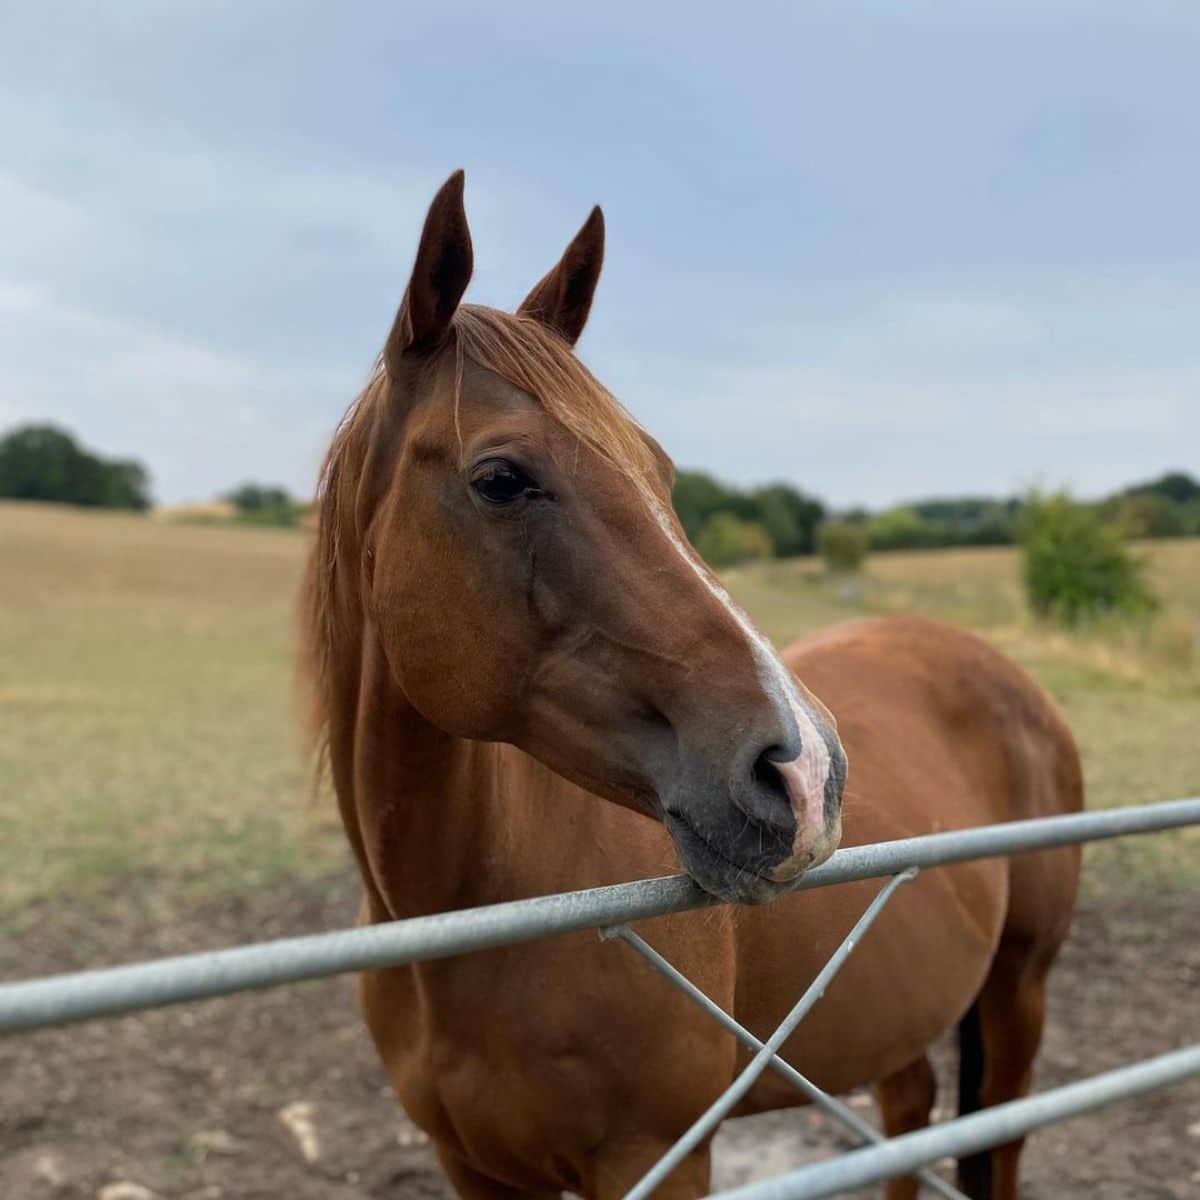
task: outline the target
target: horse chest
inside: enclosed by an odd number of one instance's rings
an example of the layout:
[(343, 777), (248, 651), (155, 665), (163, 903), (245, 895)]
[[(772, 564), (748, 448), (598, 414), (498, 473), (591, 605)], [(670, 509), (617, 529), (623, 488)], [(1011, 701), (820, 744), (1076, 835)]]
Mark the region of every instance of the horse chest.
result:
[(387, 1071), (407, 1114), (438, 1143), (486, 1173), (524, 1187), (569, 1189), (578, 1185), (577, 1166), (609, 1132), (620, 1106), (614, 1091), (626, 1066), (614, 1060), (601, 1017), (609, 998), (590, 988), (590, 1004), (564, 986), (562, 970), (534, 970), (517, 955), (500, 953), (430, 964), (413, 971), (383, 973), (364, 982), (364, 1011)]

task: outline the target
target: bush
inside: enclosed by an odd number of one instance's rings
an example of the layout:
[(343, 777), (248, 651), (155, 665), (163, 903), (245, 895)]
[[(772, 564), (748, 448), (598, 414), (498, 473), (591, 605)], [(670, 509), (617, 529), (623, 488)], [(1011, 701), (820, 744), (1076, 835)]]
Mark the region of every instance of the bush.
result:
[(867, 553), (867, 537), (859, 524), (843, 521), (823, 524), (818, 530), (817, 541), (819, 552), (827, 568), (833, 572), (854, 572), (861, 567)]
[(745, 521), (728, 512), (718, 512), (703, 526), (696, 543), (696, 549), (709, 565), (717, 568), (733, 566), (752, 561), (772, 558), (775, 549), (765, 528), (757, 522)]
[(1049, 495), (1033, 494), (1026, 501), (1021, 520), (1024, 583), (1031, 608), (1039, 616), (1075, 626), (1100, 616), (1139, 617), (1147, 614), (1158, 605), (1144, 579), (1144, 564), (1130, 552), (1120, 526), (1107, 521), (1093, 508), (1076, 503), (1064, 492)]

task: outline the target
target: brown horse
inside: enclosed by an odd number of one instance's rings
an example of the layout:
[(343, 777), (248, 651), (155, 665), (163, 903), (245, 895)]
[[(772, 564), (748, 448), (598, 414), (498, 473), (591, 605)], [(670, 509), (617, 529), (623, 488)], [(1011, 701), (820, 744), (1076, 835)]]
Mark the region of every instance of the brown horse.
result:
[[(832, 853), (843, 824), (849, 845), (1079, 808), (1081, 776), (1072, 737), (1049, 699), (1013, 665), (975, 638), (920, 619), (861, 621), (833, 629), (777, 655), (690, 548), (671, 508), (671, 461), (574, 357), (601, 266), (604, 222), (598, 209), (514, 315), (460, 303), (473, 267), (459, 172), (437, 194), (427, 218), (410, 281), (375, 375), (341, 424), (325, 466), (307, 597), (312, 672), (340, 810), (365, 886), (363, 920), (377, 922), (658, 875), (680, 863), (705, 889), (735, 904), (646, 923), (647, 937), (713, 998), (763, 1037), (773, 1028), (867, 904), (874, 882), (786, 895), (799, 873)], [(622, 1195), (726, 1085), (745, 1057), (729, 1037), (634, 955), (583, 933), (362, 976), (361, 1005), (384, 1065), (409, 1116), (430, 1135), (454, 1187), (469, 1200), (511, 1200), (570, 1191), (601, 1200)], [(795, 1065), (831, 1092), (874, 1082), (889, 1134), (926, 1124), (935, 1092), (926, 1047), (958, 1021), (963, 1045), (962, 1108), (1013, 1099), (1027, 1090), (1042, 1023), (1044, 978), (1069, 925), (1079, 864), (1073, 848), (927, 871), (900, 893), (784, 1051)], [(962, 1163), (960, 1179), (973, 1197), (1014, 1197), (1019, 1143)], [(679, 1167), (662, 1192), (691, 1197), (709, 1189), (707, 1146)], [(739, 1112), (797, 1105), (800, 1096), (767, 1073)], [(915, 1181), (899, 1180), (887, 1195), (913, 1196)], [(845, 744), (855, 770), (844, 799)]]

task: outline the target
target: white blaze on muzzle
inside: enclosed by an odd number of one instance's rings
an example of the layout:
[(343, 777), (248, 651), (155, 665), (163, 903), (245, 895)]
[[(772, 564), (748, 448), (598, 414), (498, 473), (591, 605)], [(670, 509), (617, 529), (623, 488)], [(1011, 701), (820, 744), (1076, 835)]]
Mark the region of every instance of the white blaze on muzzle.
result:
[(832, 820), (826, 812), (826, 791), (832, 768), (832, 757), (825, 734), (799, 693), (790, 673), (770, 648), (759, 644), (756, 648), (769, 657), (769, 664), (776, 676), (775, 682), (796, 724), (802, 749), (797, 758), (783, 763), (772, 763), (784, 786), (796, 821), (796, 830), (791, 856), (768, 873), (776, 882), (789, 882), (804, 870), (825, 860), (834, 850), (840, 835), (840, 821)]
[(783, 726), (795, 724), (802, 749), (796, 760), (773, 764), (785, 787), (797, 825), (791, 856), (770, 873), (773, 879), (782, 883), (795, 878), (801, 871), (830, 857), (840, 836), (840, 820), (826, 820), (825, 793), (833, 761), (825, 735), (801, 694), (792, 675), (763, 634), (750, 621), (676, 533), (670, 517), (652, 492), (644, 491), (651, 513), (672, 547), (733, 618), (746, 637), (762, 686), (775, 703)]

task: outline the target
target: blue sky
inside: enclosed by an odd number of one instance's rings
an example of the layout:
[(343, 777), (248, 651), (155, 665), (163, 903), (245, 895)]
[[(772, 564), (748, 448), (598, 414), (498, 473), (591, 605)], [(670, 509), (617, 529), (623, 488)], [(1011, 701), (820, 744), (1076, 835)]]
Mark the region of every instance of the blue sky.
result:
[(1200, 472), (1200, 12), (1195, 3), (936, 3), (438, 4), (126, 3), (6, 5), (0, 19), (0, 427), (31, 418), (65, 422), (98, 450), (143, 458), (161, 499), (205, 498), (251, 476), (308, 492), (333, 425), (365, 376), (403, 289), (426, 204), (443, 177), (463, 165), (478, 268), (469, 298), (511, 307), (552, 262), (596, 201), (608, 216), (608, 263), (580, 354), (677, 458), (742, 483), (783, 478), (841, 505), (939, 493), (1012, 491), (1036, 481), (1093, 493), (1173, 467)]

